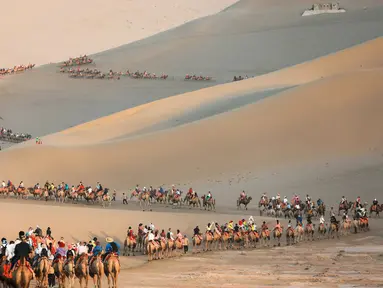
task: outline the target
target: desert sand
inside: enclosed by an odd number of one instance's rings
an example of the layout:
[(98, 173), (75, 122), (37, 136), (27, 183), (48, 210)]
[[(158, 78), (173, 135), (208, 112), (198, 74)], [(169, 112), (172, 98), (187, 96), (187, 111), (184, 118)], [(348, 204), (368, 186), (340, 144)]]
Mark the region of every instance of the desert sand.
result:
[[(13, 146), (0, 152), (0, 180), (24, 181), (26, 187), (47, 181), (92, 184), (101, 181), (104, 186), (118, 190), (118, 202), (123, 192), (128, 193), (137, 183), (141, 186), (174, 185), (184, 190), (192, 187), (201, 194), (211, 191), (217, 202), (217, 212), (210, 212), (154, 205), (151, 212), (142, 212), (134, 202), (127, 205), (113, 203), (112, 207), (104, 209), (83, 204), (56, 204), (36, 200), (20, 201), (13, 199), (0, 202), (0, 210), (13, 217), (1, 224), (3, 235), (13, 239), (19, 230), (31, 226), (52, 227), (54, 237), (64, 236), (67, 241), (87, 240), (94, 235), (102, 239), (110, 235), (122, 244), (128, 226), (152, 222), (158, 227), (178, 229), (190, 236), (195, 225), (203, 227), (210, 221), (226, 222), (258, 214), (257, 202), (263, 192), (289, 196), (310, 194), (314, 200), (322, 198), (328, 207), (337, 206), (342, 194), (353, 200), (359, 195), (370, 204), (376, 196), (381, 202), (383, 158), (382, 114), (383, 40), (383, 7), (381, 1), (340, 1), (347, 13), (300, 17), (301, 13), (310, 6), (307, 1), (295, 0), (287, 5), (286, 1), (242, 0), (221, 12), (139, 41), (93, 55), (97, 68), (144, 70), (169, 73), (173, 78), (169, 81), (140, 81), (130, 80), (95, 82), (72, 80), (58, 73), (56, 64), (46, 65), (30, 72), (0, 79), (0, 114), (4, 119), (1, 124), (42, 137), (43, 145), (35, 145), (33, 141)], [(339, 287), (343, 285), (374, 287), (380, 284), (382, 225), (380, 219), (371, 219), (371, 232), (270, 250), (216, 252), (147, 264), (144, 257), (122, 257), (121, 287), (196, 287), (255, 287), (272, 286), (295, 287)], [(131, 40), (101, 37), (99, 47), (95, 40), (86, 44), (95, 52), (126, 43)], [(212, 0), (208, 9), (189, 18), (184, 15), (181, 22), (217, 12), (236, 1), (221, 2), (222, 7)], [(196, 83), (181, 80), (187, 72), (214, 75), (214, 82)], [(236, 209), (235, 201), (243, 189), (254, 199), (246, 211)], [(256, 77), (230, 84), (233, 75), (247, 75)], [(47, 61), (60, 61), (63, 53), (76, 53), (52, 47), (59, 58)], [(276, 219), (257, 217), (258, 227), (263, 220), (272, 225)], [(109, 28), (113, 30), (117, 26), (111, 22)], [(85, 49), (81, 44), (70, 47)]]

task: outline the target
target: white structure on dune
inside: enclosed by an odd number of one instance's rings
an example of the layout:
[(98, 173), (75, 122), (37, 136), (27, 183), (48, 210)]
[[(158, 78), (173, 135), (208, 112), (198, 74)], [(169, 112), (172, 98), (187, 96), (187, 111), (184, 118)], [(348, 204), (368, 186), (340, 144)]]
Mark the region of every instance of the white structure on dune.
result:
[(346, 10), (340, 8), (339, 3), (334, 2), (334, 3), (317, 4), (313, 4), (312, 8), (308, 10), (304, 11), (305, 12), (301, 15), (304, 16), (308, 16), (321, 14), (328, 13), (342, 13), (346, 12)]

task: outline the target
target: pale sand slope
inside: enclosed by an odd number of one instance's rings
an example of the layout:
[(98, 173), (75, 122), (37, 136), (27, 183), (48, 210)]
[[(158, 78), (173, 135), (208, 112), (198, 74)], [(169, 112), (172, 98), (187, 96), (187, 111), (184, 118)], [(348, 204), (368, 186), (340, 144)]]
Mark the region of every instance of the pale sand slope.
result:
[(185, 23), (194, 19), (216, 13), (238, 1), (230, 0), (189, 1), (181, 0), (176, 2), (172, 1), (160, 1), (118, 0), (111, 3), (104, 1), (75, 1), (55, 2), (44, 0), (39, 0), (33, 2), (23, 1), (16, 4), (11, 2), (4, 3), (2, 7), (2, 22), (16, 24), (2, 30), (2, 40), (0, 46), (0, 66), (9, 67), (22, 63), (35, 63), (39, 65), (63, 60), (71, 56), (74, 57), (84, 53), (89, 54), (113, 48), (125, 44), (142, 39)]
[[(0, 124), (18, 131), (25, 131), (37, 136), (41, 136), (56, 132), (120, 111), (171, 96), (226, 82), (232, 80), (234, 75), (260, 75), (304, 62), (356, 45), (383, 35), (383, 2), (350, 0), (341, 2), (349, 11), (340, 15), (322, 15), (318, 17), (300, 17), (301, 13), (307, 8), (307, 1), (298, 0), (290, 1), (255, 1), (244, 0), (220, 13), (199, 19), (134, 43), (93, 55), (96, 62), (96, 67), (103, 70), (114, 69), (146, 70), (158, 73), (164, 72), (175, 78), (168, 81), (137, 81), (126, 79), (119, 81), (91, 81), (70, 79), (57, 72), (57, 64), (46, 65), (31, 72), (0, 80), (0, 114), (4, 119)], [(182, 81), (185, 73), (199, 73), (212, 75), (216, 81), (200, 83)]]
[[(48, 146), (33, 146), (0, 152), (0, 161), (5, 164), (0, 167), (0, 174), (5, 179), (11, 178), (15, 182), (22, 180), (29, 185), (49, 179), (57, 182), (63, 180), (75, 183), (81, 180), (87, 183), (102, 181), (104, 185), (122, 189), (140, 183), (148, 183), (156, 185), (163, 183), (188, 183), (198, 181), (205, 181), (198, 188), (209, 189), (209, 179), (213, 180), (217, 177), (223, 178), (233, 174), (239, 174), (243, 178), (250, 177), (248, 171), (258, 172), (282, 165), (290, 167), (294, 164), (312, 163), (324, 159), (335, 160), (342, 157), (349, 158), (383, 152), (382, 134), (378, 132), (383, 119), (380, 109), (383, 100), (381, 96), (383, 69), (368, 69), (335, 76), (313, 82), (287, 91), (241, 109), (172, 129), (135, 138), (103, 144), (80, 147), (57, 148)], [(225, 191), (216, 191), (215, 196), (224, 205), (233, 205), (238, 192), (227, 186)], [(334, 193), (322, 190), (321, 197), (335, 201), (343, 191)], [(374, 197), (365, 193), (365, 197)], [(302, 194), (308, 192), (298, 190)]]
[[(320, 79), (347, 72), (375, 68), (383, 66), (383, 59), (380, 55), (383, 48), (383, 38), (379, 38), (363, 44), (308, 62), (240, 82), (216, 86), (167, 98), (130, 109), (77, 126), (43, 138), (45, 145), (64, 146), (68, 145), (93, 144), (119, 137), (131, 135), (171, 119), (181, 119), (186, 114), (192, 112), (196, 114), (207, 105), (212, 105), (223, 100), (229, 101), (239, 97), (245, 97), (250, 94), (276, 88), (283, 88), (300, 85)], [(272, 94), (272, 90), (268, 93)]]

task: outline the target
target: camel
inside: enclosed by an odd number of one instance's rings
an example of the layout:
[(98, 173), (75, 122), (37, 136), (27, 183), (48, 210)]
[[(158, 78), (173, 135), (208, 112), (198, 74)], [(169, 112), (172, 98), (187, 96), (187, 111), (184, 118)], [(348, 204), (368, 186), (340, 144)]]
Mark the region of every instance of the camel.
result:
[[(201, 207), (201, 203), (200, 199), (196, 196), (191, 196), (187, 195), (184, 199), (184, 203), (186, 203), (190, 206), (197, 207)], [(191, 208), (192, 207), (188, 208), (191, 209)]]
[(131, 252), (134, 257), (135, 255), (135, 251), (137, 244), (136, 238), (134, 237), (130, 237), (128, 235), (124, 242), (124, 251), (123, 256), (130, 256), (130, 254)]
[(315, 232), (314, 228), (314, 224), (306, 224), (304, 231), (305, 236), (307, 241), (311, 240), (312, 242), (314, 239), (314, 232)]
[(351, 226), (351, 222), (350, 224), (351, 221), (347, 220), (343, 220), (345, 221), (342, 221), (341, 226), (342, 235), (347, 236), (349, 234)]
[(290, 209), (285, 209), (283, 210), (284, 214), (284, 218), (286, 219), (286, 218), (290, 219), (294, 218), (294, 214), (292, 210)]
[(221, 250), (222, 248), (222, 236), (216, 229), (213, 234), (213, 244), (215, 244), (215, 250)]
[(336, 234), (338, 239), (339, 237), (339, 233), (338, 233), (339, 231), (338, 224), (335, 223), (331, 223), (329, 231), (329, 233), (332, 237), (333, 239), (335, 235), (333, 234)]
[(75, 276), (74, 265), (74, 260), (72, 256), (71, 258), (67, 259), (65, 263), (64, 264), (64, 273), (66, 277), (67, 279), (68, 277), (69, 287), (74, 287)]
[(295, 234), (294, 232), (296, 238), (295, 242), (297, 243), (301, 241), (303, 241), (304, 237), (304, 230), (302, 226), (300, 225), (299, 224), (296, 228)]
[[(234, 231), (232, 236), (233, 242), (233, 248), (236, 249), (240, 249), (241, 247), (241, 243), (243, 240), (243, 236), (241, 232), (240, 231), (236, 232)], [(238, 246), (235, 245), (238, 244)]]
[(260, 210), (260, 216), (262, 216), (262, 215), (265, 210), (266, 208), (267, 210), (268, 204), (269, 202), (267, 197), (261, 197), (260, 202), (259, 200), (258, 206)]
[(65, 287), (65, 278), (64, 267), (64, 263), (62, 257), (58, 257), (54, 262), (53, 266), (55, 274), (58, 280), (58, 282), (59, 288), (61, 288)]
[(248, 243), (250, 248), (251, 247), (256, 248), (256, 243), (260, 242), (259, 241), (259, 235), (257, 231), (249, 231), (247, 236), (249, 243)]
[(94, 256), (94, 258), (90, 261), (89, 270), (89, 276), (93, 279), (94, 287), (99, 288), (101, 288), (102, 279), (104, 275), (104, 265), (101, 259), (101, 254), (96, 255), (98, 256)]
[(368, 231), (369, 230), (369, 226), (368, 219), (367, 217), (365, 218), (360, 218), (359, 220), (359, 224), (360, 230), (364, 231)]
[(318, 232), (318, 236), (317, 238), (318, 240), (321, 239), (325, 238), (326, 234), (328, 230), (327, 223), (326, 225), (322, 223), (320, 224), (319, 225), (317, 231)]
[(110, 254), (109, 258), (107, 259), (104, 268), (104, 269), (106, 277), (107, 275), (109, 288), (117, 288), (118, 275), (120, 272), (120, 265), (119, 261), (118, 256), (117, 254)]
[(261, 233), (261, 241), (265, 247), (268, 246), (269, 246), (270, 236), (269, 230), (267, 229), (263, 229)]
[(199, 247), (201, 246), (202, 242), (202, 236), (200, 235), (195, 235), (192, 237), (193, 247), (193, 253), (199, 253), (200, 251)]
[(205, 250), (203, 251), (211, 251), (211, 247), (214, 239), (213, 237), (214, 237), (211, 232), (206, 232), (205, 235), (204, 239), (205, 245)]
[(44, 256), (40, 258), (40, 259), (35, 270), (35, 273), (38, 287), (48, 287), (48, 273), (51, 266), (47, 257)]
[(287, 246), (289, 246), (295, 243), (295, 232), (293, 228), (292, 227), (288, 227), (286, 231), (286, 240)]
[(237, 201), (237, 209), (240, 209), (242, 204), (243, 205), (244, 205), (245, 210), (248, 210), (247, 207), (250, 202), (251, 202), (252, 198), (251, 196), (249, 197), (246, 196), (245, 198), (240, 197)]
[(167, 254), (167, 258), (172, 257), (173, 257), (173, 251), (176, 249), (176, 245), (174, 240), (172, 239), (168, 239), (167, 242), (167, 250), (166, 248)]
[(381, 206), (377, 205), (371, 205), (370, 210), (370, 214), (371, 218), (374, 212), (376, 217), (380, 217), (380, 215), (379, 215), (381, 211)]
[(27, 261), (25, 257), (21, 257), (19, 261), (19, 266), (13, 271), (12, 276), (13, 281), (16, 283), (17, 287), (24, 288), (29, 288), (33, 275), (29, 268), (27, 266)]
[(229, 246), (232, 245), (232, 238), (230, 234), (231, 233), (225, 231), (224, 233), (223, 231), (222, 239), (223, 245), (227, 251), (228, 248), (229, 250)]
[[(145, 210), (146, 207), (150, 207), (151, 206), (150, 199), (150, 194), (148, 193), (140, 193), (139, 196), (139, 201), (141, 209), (143, 209), (144, 212)], [(150, 210), (151, 212), (151, 209)]]
[(323, 216), (321, 215), (325, 216), (325, 213), (326, 207), (322, 202), (322, 204), (318, 206), (317, 210), (317, 214), (320, 216)]
[(204, 209), (209, 211), (210, 210), (214, 210), (215, 212), (215, 199), (211, 198), (208, 200), (206, 200), (206, 196), (204, 195), (201, 197), (203, 201), (203, 205)]
[(104, 195), (102, 198), (102, 206), (103, 208), (107, 207), (111, 207), (112, 201), (112, 200), (111, 196), (107, 194), (108, 195)]
[[(87, 254), (83, 253), (85, 254), (80, 255), (76, 262), (74, 272), (75, 270), (75, 275), (79, 280), (80, 286), (81, 288), (85, 286), (86, 288), (88, 285), (89, 276), (88, 269), (88, 254)], [(84, 283), (86, 285), (83, 285), (83, 281)]]
[[(278, 241), (277, 242), (277, 246), (280, 246), (280, 241), (282, 234), (281, 230), (277, 229), (274, 229), (273, 232), (273, 236), (274, 240)], [(274, 246), (276, 246), (275, 243)]]
[(340, 203), (339, 205), (338, 212), (338, 216), (340, 216), (340, 212), (343, 211), (345, 211), (347, 215), (348, 210), (350, 210), (352, 208), (353, 204), (352, 202), (347, 202), (347, 201), (344, 203)]
[(359, 232), (357, 231), (360, 231), (360, 224), (358, 220), (354, 218), (354, 220), (352, 222), (352, 226), (354, 230), (354, 232), (355, 234)]
[(65, 194), (64, 190), (61, 189), (57, 191), (56, 197), (55, 201), (58, 201), (60, 203), (64, 203), (65, 198)]

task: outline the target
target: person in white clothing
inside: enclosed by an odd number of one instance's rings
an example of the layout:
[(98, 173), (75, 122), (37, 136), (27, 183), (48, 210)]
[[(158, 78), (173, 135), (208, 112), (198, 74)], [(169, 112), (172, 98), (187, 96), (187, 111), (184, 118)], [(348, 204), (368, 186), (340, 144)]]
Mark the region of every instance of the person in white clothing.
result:
[(286, 206), (288, 202), (287, 195), (286, 197), (285, 195), (283, 201), (285, 205), (286, 203)]
[(155, 231), (155, 227), (153, 223), (150, 223), (149, 227), (151, 231)]
[(14, 241), (10, 241), (10, 242), (7, 246), (5, 251), (5, 255), (8, 261), (12, 261), (11, 260), (15, 255), (15, 249), (16, 243)]
[(88, 247), (87, 247), (85, 242), (83, 242), (79, 245), (78, 246), (77, 254), (80, 256), (85, 253), (87, 254), (88, 252)]
[(253, 216), (250, 216), (248, 222), (248, 223), (250, 226), (254, 223), (254, 219)]
[(6, 186), (6, 184), (4, 180), (2, 182), (2, 188), (5, 188)]
[(320, 224), (324, 224), (325, 222), (324, 216), (322, 215), (321, 214), (320, 220)]
[(153, 235), (152, 231), (149, 231), (148, 237), (148, 241), (153, 241), (154, 239), (154, 233)]

